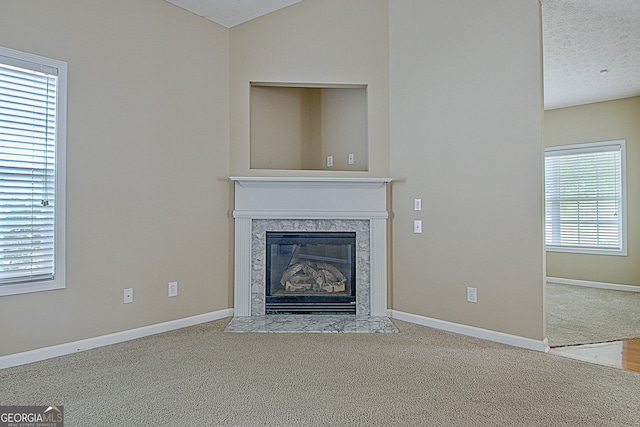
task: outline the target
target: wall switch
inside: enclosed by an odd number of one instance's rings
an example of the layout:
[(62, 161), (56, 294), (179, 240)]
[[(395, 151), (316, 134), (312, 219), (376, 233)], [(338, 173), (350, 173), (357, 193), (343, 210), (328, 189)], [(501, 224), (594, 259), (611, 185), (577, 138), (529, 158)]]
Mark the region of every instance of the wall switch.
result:
[(124, 302), (125, 304), (132, 303), (133, 301), (133, 288), (126, 288), (128, 289), (124, 289)]
[(331, 155), (327, 156), (327, 167), (333, 167), (333, 157), (334, 156)]
[(355, 162), (355, 157), (354, 153), (350, 153), (348, 156), (348, 163), (349, 165), (353, 165)]
[(168, 285), (168, 297), (174, 297), (178, 295), (178, 282), (176, 281), (174, 282), (169, 282)]
[(467, 300), (468, 302), (477, 303), (477, 288), (473, 287), (467, 287)]
[(414, 220), (414, 233), (418, 234), (421, 233), (422, 233), (422, 221), (420, 220)]
[(420, 198), (416, 198), (415, 200), (414, 198), (414, 211), (421, 211), (422, 209), (421, 199)]

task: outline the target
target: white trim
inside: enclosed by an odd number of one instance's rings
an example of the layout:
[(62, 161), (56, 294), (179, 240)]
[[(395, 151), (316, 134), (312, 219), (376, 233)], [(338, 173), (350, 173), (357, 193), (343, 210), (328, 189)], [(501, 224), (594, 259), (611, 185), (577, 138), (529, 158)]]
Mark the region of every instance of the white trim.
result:
[(330, 183), (333, 185), (351, 185), (364, 184), (368, 186), (371, 184), (385, 184), (391, 182), (392, 178), (387, 177), (381, 178), (373, 178), (363, 177), (359, 178), (351, 177), (288, 177), (284, 176), (270, 177), (241, 177), (231, 176), (230, 180), (239, 182), (242, 186), (253, 185), (260, 185), (266, 183), (269, 187), (278, 182), (290, 184), (293, 183)]
[(388, 218), (388, 212), (372, 211), (352, 211), (348, 212), (342, 211), (326, 211), (322, 212), (314, 211), (313, 212), (298, 210), (288, 210), (284, 211), (268, 210), (233, 210), (233, 218), (268, 219), (342, 219), (346, 220), (357, 219), (371, 219), (375, 218), (384, 219)]
[(272, 82), (254, 81), (250, 81), (250, 87), (275, 87), (298, 88), (325, 88), (329, 89), (340, 88), (347, 88), (366, 89), (368, 85), (367, 84), (347, 83), (319, 83), (297, 82)]
[(203, 314), (133, 329), (67, 343), (4, 356), (0, 357), (0, 369), (12, 367), (44, 360), (51, 358), (88, 350), (109, 345), (170, 331), (220, 319), (233, 316), (233, 309), (225, 309), (217, 311)]
[[(66, 288), (66, 161), (67, 117), (68, 67), (67, 62), (0, 46), (0, 56), (12, 63), (11, 59), (31, 63), (32, 66), (27, 66), (30, 70), (50, 73), (54, 70), (57, 77), (56, 104), (55, 166), (55, 206), (54, 229), (54, 275), (53, 280), (25, 282), (0, 286), (0, 296), (7, 296), (62, 289)], [(27, 64), (12, 64), (23, 67)]]
[(252, 238), (251, 234), (252, 222), (251, 218), (235, 218), (235, 247), (234, 270), (234, 304), (235, 316), (251, 316), (251, 278)]
[[(627, 256), (626, 241), (622, 244), (622, 249), (589, 248), (585, 247), (569, 246), (563, 246), (545, 245), (545, 250), (548, 252), (571, 253), (578, 254), (604, 255), (609, 256)], [(623, 224), (626, 224), (626, 222), (623, 217)]]
[(634, 292), (640, 292), (640, 286), (629, 285), (590, 281), (571, 279), (560, 278), (554, 277), (547, 277), (546, 279), (547, 283), (552, 283), (576, 286), (587, 287), (611, 290)]
[(543, 352), (549, 352), (550, 349), (547, 338), (541, 341), (495, 331), (480, 328), (431, 318), (395, 310), (391, 310), (391, 318), (437, 329), (500, 343), (531, 350)]
[(381, 218), (372, 218), (370, 221), (370, 263), (369, 267), (370, 291), (370, 312), (371, 316), (385, 316), (387, 311), (387, 235), (386, 220)]
[(47, 281), (35, 282), (28, 282), (17, 284), (4, 285), (0, 286), (0, 297), (5, 296), (9, 296), (30, 293), (55, 290), (64, 289), (66, 286), (63, 280), (58, 281), (52, 280)]
[(57, 97), (58, 101), (57, 116), (57, 129), (55, 153), (55, 192), (56, 203), (55, 224), (55, 267), (54, 272), (56, 285), (66, 289), (66, 209), (67, 199), (66, 195), (67, 179), (67, 124), (68, 102), (68, 71), (66, 62), (55, 61), (58, 65), (58, 92)]
[(628, 256), (627, 245), (627, 195), (626, 172), (626, 139), (616, 140), (604, 141), (547, 147), (544, 149), (545, 157), (551, 157), (566, 154), (581, 154), (594, 152), (617, 151), (614, 149), (618, 145), (620, 153), (620, 200), (621, 204), (620, 208), (621, 218), (619, 234), (620, 240), (620, 248), (611, 249), (604, 247), (599, 247), (567, 246), (561, 245), (545, 244), (546, 251), (551, 252), (621, 256)]
[(587, 153), (610, 152), (612, 146), (619, 145), (622, 152), (626, 140), (609, 140), (607, 141), (589, 142), (545, 147), (544, 151), (545, 153), (545, 157), (550, 157), (567, 154), (583, 154)]
[(244, 217), (270, 219), (318, 219), (325, 218), (364, 219), (388, 216), (386, 198), (388, 178), (359, 178), (283, 177), (256, 177), (246, 178), (230, 177), (235, 183), (234, 219)]

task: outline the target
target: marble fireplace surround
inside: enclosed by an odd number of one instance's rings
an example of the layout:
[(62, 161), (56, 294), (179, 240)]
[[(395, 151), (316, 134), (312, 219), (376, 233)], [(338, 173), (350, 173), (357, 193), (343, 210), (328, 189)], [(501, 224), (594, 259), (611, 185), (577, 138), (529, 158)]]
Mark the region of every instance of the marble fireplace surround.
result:
[(356, 315), (365, 316), (371, 316), (370, 303), (369, 257), (370, 253), (370, 225), (368, 220), (313, 219), (301, 220), (275, 219), (253, 219), (252, 224), (252, 268), (251, 291), (251, 316), (265, 315), (266, 264), (265, 260), (266, 248), (266, 231), (275, 231), (289, 232), (298, 231), (310, 232), (314, 231), (331, 232), (337, 231), (342, 232), (356, 232), (356, 238), (356, 295)]
[(357, 319), (387, 317), (387, 203), (386, 198), (388, 178), (268, 177), (230, 177), (235, 183), (235, 207), (233, 215), (235, 219), (234, 315), (237, 318), (249, 317), (264, 318), (265, 259), (265, 231), (356, 231), (356, 315)]

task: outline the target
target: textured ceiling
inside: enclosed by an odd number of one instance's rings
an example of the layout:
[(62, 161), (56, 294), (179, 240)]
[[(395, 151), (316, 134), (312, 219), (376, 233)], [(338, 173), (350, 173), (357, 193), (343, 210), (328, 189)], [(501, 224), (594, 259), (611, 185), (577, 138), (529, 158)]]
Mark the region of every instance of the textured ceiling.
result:
[[(541, 0), (543, 16), (543, 49), (545, 109), (552, 109), (635, 96), (640, 96), (640, 0)], [(171, 3), (229, 28), (303, 0), (165, 0)]]
[(165, 0), (173, 4), (217, 23), (228, 28), (232, 27), (269, 13), (299, 2), (303, 0)]
[(542, 0), (543, 20), (543, 40), (545, 109), (552, 109), (635, 96), (640, 96), (640, 0)]

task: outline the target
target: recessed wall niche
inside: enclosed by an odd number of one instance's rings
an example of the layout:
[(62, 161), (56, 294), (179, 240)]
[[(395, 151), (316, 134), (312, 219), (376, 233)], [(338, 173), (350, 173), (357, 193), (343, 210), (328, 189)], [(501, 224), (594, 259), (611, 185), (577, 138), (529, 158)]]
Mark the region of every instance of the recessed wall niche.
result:
[[(366, 85), (329, 85), (266, 83), (252, 82), (250, 94), (250, 169), (367, 171), (368, 171), (368, 145), (367, 102)], [(333, 166), (328, 166), (328, 156), (332, 156)]]

